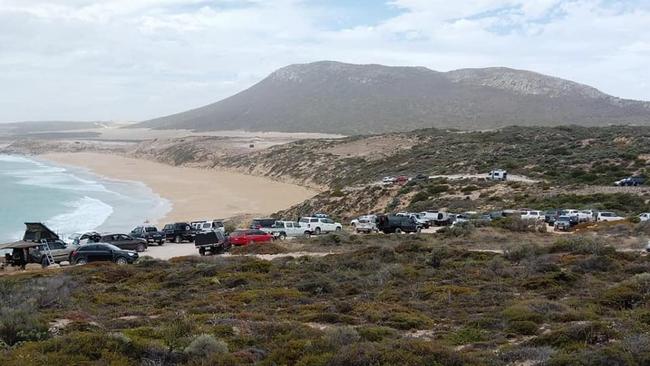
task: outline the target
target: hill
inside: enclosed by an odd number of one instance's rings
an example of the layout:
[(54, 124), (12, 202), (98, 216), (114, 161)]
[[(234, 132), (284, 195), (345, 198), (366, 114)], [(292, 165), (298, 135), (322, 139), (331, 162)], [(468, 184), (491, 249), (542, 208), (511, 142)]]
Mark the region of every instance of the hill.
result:
[(162, 129), (189, 129), (201, 131), (244, 129), (254, 131), (319, 132), (327, 133), (362, 134), (404, 131), (432, 127), (483, 130), (513, 125), (532, 126), (553, 126), (571, 124), (590, 126), (600, 126), (612, 124), (650, 124), (650, 103), (622, 99), (607, 95), (594, 88), (573, 82), (532, 72), (503, 68), (465, 69), (443, 73), (420, 67), (392, 67), (377, 65), (356, 65), (324, 61), (308, 64), (292, 65), (279, 70), (250, 88), (216, 103), (192, 110), (140, 123), (135, 126)]

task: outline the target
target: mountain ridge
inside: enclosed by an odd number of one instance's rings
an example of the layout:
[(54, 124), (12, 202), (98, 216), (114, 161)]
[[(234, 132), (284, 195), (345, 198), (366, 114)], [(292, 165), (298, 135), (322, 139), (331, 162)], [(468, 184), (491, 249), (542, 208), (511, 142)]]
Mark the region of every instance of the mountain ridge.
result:
[(650, 124), (650, 102), (622, 99), (604, 93), (593, 87), (567, 80), (530, 71), (499, 67), (475, 69), (463, 69), (441, 72), (422, 67), (347, 64), (333, 61), (321, 61), (313, 63), (290, 65), (277, 70), (253, 86), (230, 97), (206, 106), (140, 123), (135, 126), (162, 129), (189, 129), (199, 131), (242, 129), (254, 131), (307, 132), (362, 134), (406, 131), (421, 128), (493, 129), (512, 125), (535, 126), (554, 126), (568, 124), (599, 126), (614, 124)]

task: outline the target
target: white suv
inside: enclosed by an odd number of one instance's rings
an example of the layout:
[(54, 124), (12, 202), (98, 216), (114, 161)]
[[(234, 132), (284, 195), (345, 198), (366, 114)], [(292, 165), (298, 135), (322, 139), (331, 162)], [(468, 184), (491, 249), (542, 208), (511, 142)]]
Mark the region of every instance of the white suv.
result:
[(334, 232), (338, 232), (342, 230), (342, 224), (335, 222), (329, 218), (317, 217), (302, 217), (299, 222), (301, 227), (305, 233), (311, 235), (311, 234), (318, 235), (322, 233)]
[(522, 210), (521, 213), (521, 219), (524, 220), (531, 220), (544, 221), (545, 217), (545, 213), (543, 211), (529, 210)]
[(612, 212), (599, 212), (597, 216), (597, 221), (618, 221), (626, 219)]

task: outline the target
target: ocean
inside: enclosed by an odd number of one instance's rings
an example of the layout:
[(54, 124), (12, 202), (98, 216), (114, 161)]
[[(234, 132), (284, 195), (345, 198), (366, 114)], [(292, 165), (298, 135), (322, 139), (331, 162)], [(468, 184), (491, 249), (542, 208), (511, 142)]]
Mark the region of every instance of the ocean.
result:
[(127, 233), (137, 225), (147, 222), (155, 222), (171, 210), (171, 205), (167, 200), (163, 199), (142, 183), (136, 182), (113, 180), (93, 174), (84, 169), (66, 167), (22, 156), (0, 155), (0, 244), (21, 239), (24, 231), (24, 222), (43, 222), (63, 239), (67, 239), (73, 233), (95, 230), (101, 232), (112, 232)]

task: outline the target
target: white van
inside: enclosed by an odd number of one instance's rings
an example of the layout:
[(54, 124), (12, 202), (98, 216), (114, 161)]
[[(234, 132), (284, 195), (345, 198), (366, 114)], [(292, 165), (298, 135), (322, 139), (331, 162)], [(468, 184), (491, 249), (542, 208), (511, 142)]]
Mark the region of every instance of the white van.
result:
[(531, 210), (521, 210), (521, 219), (524, 220), (529, 220), (544, 221), (545, 217), (545, 212), (541, 211)]

